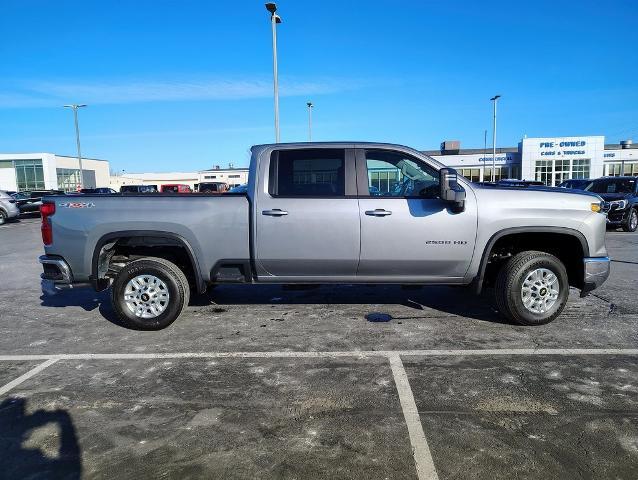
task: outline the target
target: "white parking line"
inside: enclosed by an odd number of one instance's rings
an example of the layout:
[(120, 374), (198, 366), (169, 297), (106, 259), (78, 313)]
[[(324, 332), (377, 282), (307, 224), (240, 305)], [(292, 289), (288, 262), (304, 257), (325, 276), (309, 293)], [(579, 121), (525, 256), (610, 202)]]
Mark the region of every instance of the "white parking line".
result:
[(508, 356), (549, 355), (566, 356), (589, 355), (610, 355), (633, 356), (638, 355), (638, 349), (608, 348), (529, 348), (527, 349), (439, 349), (424, 350), (334, 351), (266, 351), (244, 352), (171, 352), (149, 353), (91, 353), (69, 354), (52, 354), (0, 355), (0, 361), (46, 360), (50, 359), (63, 360), (80, 360), (157, 359), (202, 358), (320, 358), (343, 357), (390, 357), (395, 355), (404, 356)]
[(46, 361), (33, 368), (24, 374), (10, 382), (1, 387), (0, 388), (0, 395), (3, 395), (8, 392), (15, 387), (27, 380), (58, 361), (58, 359), (50, 359)]
[(399, 355), (394, 354), (389, 356), (390, 364), (409, 435), (410, 440), (412, 447), (415, 464), (419, 480), (438, 480), (438, 476), (434, 465), (433, 460), (421, 422), (418, 411), (405, 369)]

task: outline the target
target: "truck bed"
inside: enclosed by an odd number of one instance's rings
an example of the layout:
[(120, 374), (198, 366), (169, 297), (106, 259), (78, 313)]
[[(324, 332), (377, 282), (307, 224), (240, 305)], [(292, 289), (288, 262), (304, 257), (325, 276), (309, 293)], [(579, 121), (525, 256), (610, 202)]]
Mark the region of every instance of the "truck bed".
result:
[(109, 236), (122, 232), (149, 235), (168, 232), (186, 243), (199, 266), (202, 280), (209, 281), (211, 269), (218, 261), (224, 259), (250, 260), (249, 239), (249, 203), (247, 197), (240, 195), (215, 195), (199, 194), (183, 195), (147, 194), (131, 195), (114, 194), (110, 195), (71, 195), (44, 197), (45, 201), (57, 204), (55, 213), (50, 219), (53, 229), (53, 243), (45, 248), (46, 254), (63, 256), (69, 264), (76, 282), (88, 281), (96, 248)]

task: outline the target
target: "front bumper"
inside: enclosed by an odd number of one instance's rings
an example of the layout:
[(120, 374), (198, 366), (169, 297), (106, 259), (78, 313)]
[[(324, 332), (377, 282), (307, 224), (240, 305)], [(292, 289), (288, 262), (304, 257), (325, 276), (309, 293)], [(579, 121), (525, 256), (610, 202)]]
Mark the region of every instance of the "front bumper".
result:
[(585, 295), (591, 291), (601, 286), (609, 276), (610, 272), (610, 264), (611, 262), (609, 257), (587, 257), (583, 259), (584, 265), (584, 271), (583, 288), (581, 291), (581, 296)]
[(626, 220), (629, 213), (631, 209), (627, 208), (623, 210), (616, 209), (608, 211), (607, 218), (607, 224), (613, 225), (617, 225), (621, 224)]

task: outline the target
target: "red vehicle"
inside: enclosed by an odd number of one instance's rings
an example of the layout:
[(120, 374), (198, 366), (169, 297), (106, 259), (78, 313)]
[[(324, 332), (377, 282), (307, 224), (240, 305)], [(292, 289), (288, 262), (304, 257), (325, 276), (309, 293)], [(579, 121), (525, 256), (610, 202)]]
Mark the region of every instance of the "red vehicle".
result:
[(192, 190), (190, 186), (185, 184), (165, 184), (160, 187), (160, 192), (165, 193), (192, 193)]

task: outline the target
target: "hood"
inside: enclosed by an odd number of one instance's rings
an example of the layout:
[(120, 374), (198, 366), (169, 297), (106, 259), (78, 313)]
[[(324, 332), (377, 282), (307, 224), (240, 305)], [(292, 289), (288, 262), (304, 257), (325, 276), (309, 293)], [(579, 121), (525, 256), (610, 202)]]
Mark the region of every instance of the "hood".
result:
[(600, 198), (601, 195), (588, 191), (555, 187), (541, 186), (518, 187), (518, 186), (488, 184), (472, 183), (472, 187), (488, 190), (501, 190), (510, 192), (515, 191), (538, 192), (542, 192), (555, 193), (567, 195), (588, 196), (596, 198)]

